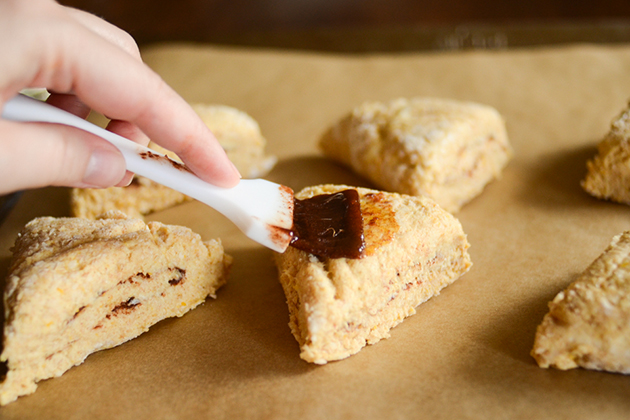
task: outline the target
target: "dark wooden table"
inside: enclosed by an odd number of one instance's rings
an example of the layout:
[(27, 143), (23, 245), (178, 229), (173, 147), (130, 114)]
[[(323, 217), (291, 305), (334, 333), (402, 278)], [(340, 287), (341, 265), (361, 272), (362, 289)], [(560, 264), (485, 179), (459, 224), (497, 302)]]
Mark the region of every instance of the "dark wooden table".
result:
[(245, 45), (339, 51), (347, 52), (416, 50), (429, 48), (498, 47), (581, 41), (604, 42), (627, 42), (630, 38), (630, 0), (537, 0), (525, 1), (503, 0), (250, 0), (61, 0), (61, 3), (92, 12), (129, 32), (140, 45), (166, 41), (192, 41), (234, 45)]

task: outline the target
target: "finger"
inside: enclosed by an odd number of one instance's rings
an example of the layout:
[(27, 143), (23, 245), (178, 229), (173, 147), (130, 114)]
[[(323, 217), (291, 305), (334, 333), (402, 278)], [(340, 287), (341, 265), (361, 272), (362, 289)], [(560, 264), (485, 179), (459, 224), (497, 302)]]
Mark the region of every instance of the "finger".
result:
[(133, 141), (146, 147), (149, 143), (149, 139), (137, 126), (126, 121), (118, 120), (111, 120), (107, 125), (106, 129), (128, 139)]
[[(219, 144), (202, 121), (184, 100), (165, 84), (161, 78), (135, 57), (68, 15), (67, 9), (53, 2), (0, 2), (0, 7), (20, 7), (30, 14), (27, 27), (9, 19), (0, 24), (0, 40), (3, 35), (19, 38), (26, 48), (18, 48), (8, 52), (10, 57), (14, 57), (0, 73), (0, 86), (6, 86), (0, 93), (0, 103), (25, 86), (44, 86), (58, 92), (73, 92), (89, 107), (113, 119), (126, 120), (136, 125), (152, 140), (179, 155), (186, 164), (201, 178), (216, 185), (228, 187), (237, 184), (240, 176)], [(41, 36), (41, 32), (54, 33), (55, 37)]]
[[(91, 110), (74, 95), (51, 93), (46, 102), (82, 118), (87, 118)], [(145, 146), (149, 143), (149, 139), (135, 126), (127, 122), (115, 120), (109, 122), (107, 129), (115, 133)], [(116, 186), (126, 186), (130, 184), (134, 175), (132, 172), (127, 171), (123, 179), (116, 184)]]
[(0, 193), (4, 193), (29, 188), (35, 188), (49, 185), (58, 186), (91, 187), (106, 187), (118, 184), (125, 174), (125, 161), (119, 151), (111, 144), (89, 133), (70, 127), (52, 124), (22, 123), (0, 120), (0, 131), (4, 134), (0, 139), (0, 149), (4, 151), (0, 156), (0, 177), (3, 181), (0, 187)]
[(121, 180), (113, 186), (120, 187), (126, 187), (130, 185), (134, 178), (135, 174), (129, 171), (126, 171), (125, 174)]
[[(70, 7), (64, 6), (68, 14), (85, 27), (128, 53), (133, 57), (141, 61), (139, 49), (135, 41), (131, 35), (121, 29), (94, 15), (81, 10)], [(89, 115), (90, 109), (74, 95), (70, 93), (64, 93), (50, 92), (50, 95), (46, 102), (80, 117), (85, 119)]]
[[(145, 146), (149, 145), (149, 138), (136, 126), (128, 122), (119, 120), (111, 120), (107, 125), (106, 129), (115, 133), (123, 137)], [(128, 171), (126, 175), (117, 186), (126, 186), (130, 184), (133, 178), (134, 174)]]
[(79, 98), (72, 94), (57, 93), (51, 92), (50, 96), (46, 100), (47, 103), (62, 109), (84, 119), (88, 116), (90, 112), (90, 108), (82, 102)]
[(141, 55), (137, 44), (131, 35), (125, 31), (94, 15), (84, 11), (70, 7), (64, 7), (69, 15), (73, 17), (78, 22), (93, 32), (117, 46), (131, 55), (141, 61)]
[[(81, 96), (96, 110), (115, 119), (125, 119), (137, 126), (154, 142), (174, 152), (201, 178), (211, 183), (225, 187), (232, 187), (240, 180), (240, 175), (215, 137), (189, 106), (156, 76), (144, 76), (141, 83), (135, 86), (138, 90), (132, 88), (120, 93), (119, 104), (114, 103), (114, 99), (104, 94), (92, 99), (93, 91), (87, 91)], [(122, 86), (128, 81), (120, 80), (112, 83)]]
[[(119, 49), (112, 44), (96, 48), (96, 39), (89, 42), (95, 45), (88, 49), (78, 48), (86, 53), (79, 56), (69, 54), (76, 48), (68, 46), (60, 52), (69, 59), (70, 67), (75, 75), (73, 89), (87, 105), (111, 118), (130, 121), (136, 125), (155, 142), (174, 152), (199, 176), (207, 181), (221, 186), (230, 187), (238, 182), (240, 175), (210, 131), (185, 101), (164, 83), (162, 79), (145, 65), (132, 57), (123, 57)], [(73, 37), (72, 41), (83, 40), (87, 38)]]

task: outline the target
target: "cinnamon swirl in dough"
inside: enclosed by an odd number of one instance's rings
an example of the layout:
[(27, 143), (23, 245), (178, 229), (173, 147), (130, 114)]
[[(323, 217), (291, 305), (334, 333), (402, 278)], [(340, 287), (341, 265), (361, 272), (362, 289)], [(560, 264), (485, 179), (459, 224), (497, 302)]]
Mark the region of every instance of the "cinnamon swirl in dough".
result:
[(91, 353), (116, 346), (139, 335), (164, 318), (182, 315), (198, 305), (225, 283), (232, 258), (225, 253), (219, 240), (205, 242), (188, 228), (128, 218), (121, 213), (112, 212), (95, 221), (79, 218), (38, 218), (28, 223), (16, 241), (4, 297), (5, 305), (4, 347), (0, 359), (7, 364), (8, 372), (0, 387), (0, 404), (4, 405), (36, 390), (38, 381), (60, 375), (72, 367), (81, 363)]
[[(414, 313), (416, 306), (434, 296), (469, 270), (471, 263), (468, 251), (469, 244), (458, 220), (427, 197), (416, 197), (356, 187), (360, 197), (365, 243), (365, 256), (359, 259), (321, 258), (291, 247), (284, 253), (275, 255), (280, 280), (286, 296), (290, 315), (289, 326), (301, 349), (300, 357), (309, 362), (320, 364), (345, 358), (356, 353), (368, 344), (373, 344), (389, 336), (389, 330)], [(321, 185), (307, 188), (296, 194), (296, 198), (303, 199), (322, 194), (330, 194), (353, 187), (338, 185)]]

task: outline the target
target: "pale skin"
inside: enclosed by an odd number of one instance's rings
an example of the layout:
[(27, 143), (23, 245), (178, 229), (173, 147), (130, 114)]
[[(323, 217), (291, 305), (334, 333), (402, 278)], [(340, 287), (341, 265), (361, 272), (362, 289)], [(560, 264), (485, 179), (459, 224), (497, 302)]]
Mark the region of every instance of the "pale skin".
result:
[[(144, 145), (152, 141), (178, 154), (190, 169), (207, 182), (223, 187), (234, 187), (239, 181), (240, 175), (210, 131), (186, 102), (141, 60), (137, 45), (129, 34), (97, 17), (78, 10), (62, 6), (51, 0), (0, 0), (0, 107), (24, 88), (45, 88), (52, 93), (47, 102), (85, 118), (92, 109), (112, 119), (107, 129)], [(53, 124), (12, 122), (0, 119), (0, 195), (25, 189), (49, 186), (88, 187), (97, 188), (128, 185), (132, 175), (126, 171), (123, 157), (114, 146), (95, 136), (77, 129)]]

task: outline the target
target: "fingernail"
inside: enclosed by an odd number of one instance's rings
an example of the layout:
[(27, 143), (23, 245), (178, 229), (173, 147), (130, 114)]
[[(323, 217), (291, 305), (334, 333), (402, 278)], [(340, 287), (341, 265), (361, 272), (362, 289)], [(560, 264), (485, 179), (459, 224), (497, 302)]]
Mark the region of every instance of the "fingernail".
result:
[(117, 184), (121, 180), (125, 174), (125, 167), (124, 160), (119, 152), (107, 149), (95, 149), (91, 156), (82, 181), (88, 186), (100, 188), (107, 187)]
[(236, 166), (231, 160), (230, 163), (234, 171), (238, 176), (239, 179), (242, 179), (242, 174), (241, 176), (240, 172)]
[(115, 186), (120, 187), (125, 187), (129, 186), (132, 182), (134, 178), (134, 174), (131, 172), (127, 171), (123, 177)]

